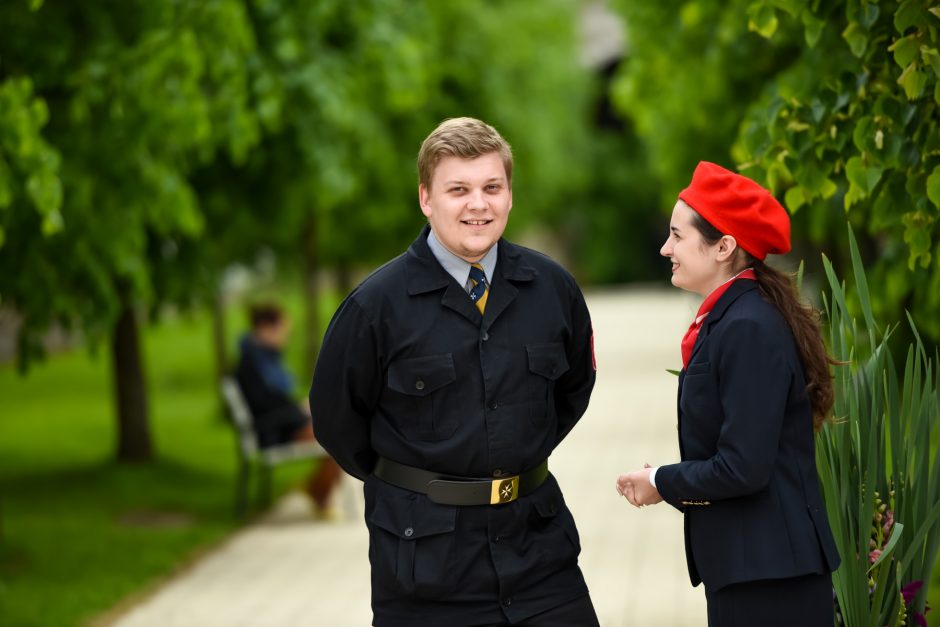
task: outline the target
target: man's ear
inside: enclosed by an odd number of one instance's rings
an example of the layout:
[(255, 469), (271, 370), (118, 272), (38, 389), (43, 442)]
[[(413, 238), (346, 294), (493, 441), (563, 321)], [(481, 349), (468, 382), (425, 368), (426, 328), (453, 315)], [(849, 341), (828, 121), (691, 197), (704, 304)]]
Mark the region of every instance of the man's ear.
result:
[(724, 235), (718, 243), (717, 252), (717, 261), (724, 262), (729, 260), (738, 248), (736, 240), (732, 235)]
[(418, 193), (419, 191), (419, 204), (424, 215), (429, 218), (432, 214), (432, 210), (430, 204), (430, 190), (423, 184), (419, 184)]

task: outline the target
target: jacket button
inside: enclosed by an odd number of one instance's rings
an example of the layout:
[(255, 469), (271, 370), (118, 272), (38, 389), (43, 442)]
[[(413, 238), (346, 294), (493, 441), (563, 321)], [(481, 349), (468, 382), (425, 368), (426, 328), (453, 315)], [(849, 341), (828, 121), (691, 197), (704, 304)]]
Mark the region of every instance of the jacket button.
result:
[(499, 543), (501, 541), (502, 537), (503, 536), (497, 535), (496, 534), (493, 538), (493, 542), (495, 543)]
[(499, 478), (503, 476), (504, 474), (503, 470), (499, 468), (493, 470), (493, 475), (495, 478)]
[(490, 403), (489, 408), (491, 410), (495, 410), (499, 407), (498, 406), (497, 402), (494, 401)]
[(512, 599), (508, 597), (506, 598), (505, 598), (503, 602), (506, 607), (511, 606), (512, 600)]
[(484, 331), (483, 331), (481, 336), (481, 340), (485, 342), (486, 341), (490, 338), (489, 337), (488, 332)]
[(404, 531), (404, 535), (407, 537), (412, 537), (414, 533), (414, 529), (411, 527), (407, 527)]
[(420, 391), (421, 390), (425, 389), (425, 382), (422, 380), (417, 380), (415, 384), (415, 388)]

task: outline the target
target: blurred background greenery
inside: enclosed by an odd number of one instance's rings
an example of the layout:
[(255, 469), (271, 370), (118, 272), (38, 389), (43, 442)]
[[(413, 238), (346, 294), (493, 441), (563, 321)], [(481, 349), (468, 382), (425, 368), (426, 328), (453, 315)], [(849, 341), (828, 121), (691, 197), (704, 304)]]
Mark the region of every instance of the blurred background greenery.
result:
[[(0, 598), (0, 623), (68, 624), (100, 612), (234, 526), (229, 510), (235, 459), (216, 397), (218, 376), (229, 368), (245, 301), (276, 297), (287, 302), (299, 323), (289, 360), (302, 382), (312, 370), (319, 340), (333, 307), (364, 273), (404, 249), (420, 229), (414, 158), (423, 137), (443, 118), (470, 114), (494, 124), (512, 144), (516, 158), (511, 236), (558, 256), (586, 285), (665, 281), (668, 273), (656, 255), (674, 199), (699, 159), (737, 168), (770, 187), (791, 209), (796, 250), (789, 258), (807, 261), (807, 285), (819, 276), (820, 251), (847, 268), (846, 219), (854, 226), (873, 287), (872, 309), (884, 322), (899, 322), (908, 309), (931, 347), (940, 341), (940, 271), (937, 229), (940, 200), (938, 6), (936, 0), (661, 0), (655, 3), (620, 0), (199, 0), (89, 0), (79, 3), (7, 0), (0, 5)], [(38, 601), (54, 591), (63, 601), (54, 608)], [(298, 477), (279, 474), (281, 490)], [(115, 578), (114, 559), (130, 574)]]

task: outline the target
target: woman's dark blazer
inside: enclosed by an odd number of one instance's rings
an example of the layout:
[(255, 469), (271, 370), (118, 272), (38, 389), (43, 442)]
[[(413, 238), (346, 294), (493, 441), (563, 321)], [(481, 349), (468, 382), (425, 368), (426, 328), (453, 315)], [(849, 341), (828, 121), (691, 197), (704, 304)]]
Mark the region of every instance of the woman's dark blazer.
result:
[(658, 491), (666, 501), (684, 512), (687, 561), (693, 586), (703, 581), (708, 590), (717, 590), (731, 583), (832, 572), (840, 563), (823, 504), (815, 461), (813, 422), (801, 361), (790, 329), (779, 311), (762, 297), (755, 280), (735, 280), (708, 315), (696, 341), (689, 364), (680, 375), (678, 405), (681, 463), (659, 467), (655, 479)]

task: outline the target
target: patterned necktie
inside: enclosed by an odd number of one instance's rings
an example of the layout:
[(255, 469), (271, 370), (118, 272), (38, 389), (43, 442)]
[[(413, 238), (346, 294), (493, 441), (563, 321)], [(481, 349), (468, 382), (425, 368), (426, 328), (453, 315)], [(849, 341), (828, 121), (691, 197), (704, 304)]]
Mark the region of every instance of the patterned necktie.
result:
[(471, 299), (482, 314), (485, 310), (486, 303), (488, 296), (488, 286), (484, 270), (480, 264), (476, 263), (471, 265), (469, 276), (471, 286), (469, 293)]

